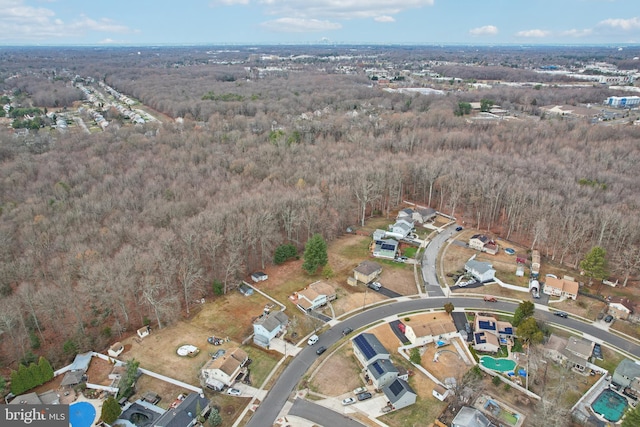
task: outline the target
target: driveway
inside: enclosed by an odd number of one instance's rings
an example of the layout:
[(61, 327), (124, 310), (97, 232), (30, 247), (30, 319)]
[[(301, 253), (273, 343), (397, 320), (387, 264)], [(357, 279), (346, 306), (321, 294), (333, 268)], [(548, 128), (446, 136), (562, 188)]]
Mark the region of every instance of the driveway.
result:
[(395, 320), (388, 323), (394, 333), (398, 338), (400, 341), (401, 345), (405, 345), (404, 344), (409, 342), (409, 340), (401, 331), (399, 327), (401, 323), (401, 321), (399, 320)]
[[(345, 427), (364, 427), (364, 425), (354, 420), (347, 414), (342, 414), (325, 407), (304, 399), (295, 399), (289, 413), (291, 415), (306, 419), (318, 425), (328, 427), (338, 426)], [(265, 422), (261, 426), (272, 425)]]
[(374, 292), (377, 292), (389, 298), (398, 298), (403, 296), (402, 294), (398, 293), (387, 288), (383, 286), (377, 291), (374, 290)]

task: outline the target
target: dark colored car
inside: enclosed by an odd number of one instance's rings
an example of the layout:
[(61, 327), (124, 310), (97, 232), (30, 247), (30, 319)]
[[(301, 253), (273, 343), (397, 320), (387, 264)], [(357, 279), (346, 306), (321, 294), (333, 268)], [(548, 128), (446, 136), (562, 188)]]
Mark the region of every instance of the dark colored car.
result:
[(371, 398), (372, 396), (373, 395), (369, 392), (364, 392), (357, 395), (358, 402), (359, 401), (363, 401)]
[(324, 346), (320, 346), (316, 351), (317, 355), (321, 355), (322, 354), (326, 351), (326, 347)]
[(600, 360), (603, 360), (602, 352), (600, 344), (595, 343), (594, 345), (593, 352), (594, 353), (592, 353), (594, 357)]
[(459, 226), (455, 228), (455, 232), (456, 231), (458, 232), (463, 230), (463, 227), (461, 226)]
[(613, 320), (613, 316), (611, 315), (607, 315), (606, 317), (605, 315), (604, 321), (608, 323), (611, 323)]
[(346, 328), (342, 331), (342, 335), (344, 336), (349, 335), (352, 331), (353, 333), (353, 329), (351, 328)]
[(559, 312), (555, 312), (554, 315), (559, 316), (557, 317), (568, 318), (568, 314), (565, 312), (557, 311)]

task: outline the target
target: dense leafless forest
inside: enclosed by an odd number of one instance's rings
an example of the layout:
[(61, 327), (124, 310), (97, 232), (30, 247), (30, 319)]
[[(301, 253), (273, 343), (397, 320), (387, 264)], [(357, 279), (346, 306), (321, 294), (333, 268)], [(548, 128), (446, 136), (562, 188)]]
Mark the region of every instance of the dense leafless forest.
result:
[[(462, 51), (454, 49), (293, 48), (223, 49), (6, 49), (0, 52), (0, 91), (13, 94), (18, 88), (29, 106), (70, 109), (83, 95), (68, 82), (72, 76), (93, 77), (138, 100), (163, 122), (134, 126), (116, 119), (104, 131), (88, 134), (73, 128), (64, 133), (42, 129), (21, 137), (4, 126), (0, 131), (0, 329), (3, 366), (11, 365), (31, 352), (44, 353), (54, 362), (66, 357), (64, 350), (101, 348), (122, 330), (140, 326), (146, 317), (160, 327), (178, 319), (199, 298), (210, 293), (214, 279), (229, 289), (249, 272), (271, 263), (274, 247), (289, 241), (301, 248), (312, 233), (320, 233), (329, 241), (366, 219), (360, 214), (386, 216), (408, 199), (460, 218), (460, 222), (539, 248), (545, 256), (573, 267), (594, 244), (605, 247), (613, 273), (622, 279), (636, 277), (640, 266), (640, 174), (640, 126), (592, 124), (588, 119), (551, 118), (539, 112), (540, 105), (598, 103), (613, 94), (606, 86), (556, 87), (568, 78), (545, 75), (534, 81), (553, 84), (542, 87), (495, 86), (481, 91), (469, 90), (463, 82), (402, 79), (402, 83), (444, 90), (444, 95), (390, 93), (373, 82), (366, 69), (386, 69), (391, 78), (427, 68), (460, 79), (530, 81), (541, 75), (521, 68), (596, 60), (630, 66), (638, 52), (557, 49)], [(510, 111), (516, 119), (484, 124), (453, 115), (457, 104), (485, 98)], [(282, 56), (276, 60), (264, 60), (265, 54)]]

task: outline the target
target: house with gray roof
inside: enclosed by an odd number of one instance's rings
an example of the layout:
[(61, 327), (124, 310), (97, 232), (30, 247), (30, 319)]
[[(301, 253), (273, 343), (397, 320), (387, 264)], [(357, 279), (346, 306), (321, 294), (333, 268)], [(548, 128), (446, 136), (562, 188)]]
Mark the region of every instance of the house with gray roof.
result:
[(613, 374), (612, 381), (613, 382), (622, 386), (631, 388), (637, 392), (640, 392), (640, 364), (629, 359), (625, 358), (619, 364), (616, 368)]
[(399, 243), (394, 239), (380, 239), (378, 240), (374, 240), (373, 245), (373, 256), (377, 258), (395, 259), (398, 249)]
[(417, 398), (417, 394), (413, 390), (407, 382), (397, 377), (395, 380), (383, 388), (382, 390), (390, 404), (391, 404), (394, 410), (400, 409), (414, 404)]
[(357, 282), (368, 283), (374, 280), (381, 274), (382, 270), (382, 266), (376, 262), (367, 260), (360, 262), (360, 264), (353, 270), (354, 276)]
[(381, 360), (387, 360), (390, 358), (390, 354), (378, 339), (376, 336), (370, 333), (361, 333), (352, 339), (354, 354), (362, 366), (366, 367), (375, 362)]
[(470, 274), (477, 280), (484, 283), (495, 279), (496, 270), (492, 268), (492, 264), (485, 262), (477, 261), (472, 258), (465, 263), (465, 270)]
[(368, 375), (376, 389), (381, 389), (395, 380), (398, 376), (399, 372), (396, 366), (388, 359), (380, 359), (368, 365), (367, 368)]
[(254, 343), (265, 348), (269, 346), (270, 341), (286, 328), (289, 320), (288, 316), (283, 311), (276, 311), (274, 312), (264, 313), (256, 319), (253, 323), (254, 338), (253, 339)]
[(203, 414), (209, 411), (209, 400), (202, 395), (191, 393), (175, 408), (170, 408), (159, 418), (155, 422), (154, 427), (192, 427), (198, 423), (197, 418), (198, 415), (197, 410), (198, 406), (200, 407), (202, 415)]

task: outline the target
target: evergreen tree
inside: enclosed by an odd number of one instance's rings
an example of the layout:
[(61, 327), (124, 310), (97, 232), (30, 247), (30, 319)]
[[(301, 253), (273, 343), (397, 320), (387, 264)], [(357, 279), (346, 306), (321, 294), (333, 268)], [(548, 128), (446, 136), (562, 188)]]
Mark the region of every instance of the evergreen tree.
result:
[(114, 397), (110, 396), (104, 402), (102, 407), (101, 416), (101, 420), (108, 424), (113, 424), (121, 414), (121, 408), (117, 401), (116, 401)]
[(444, 310), (447, 312), (445, 313), (451, 314), (454, 310), (455, 308), (453, 303), (449, 302), (448, 302), (444, 304)]
[(40, 373), (41, 378), (43, 379), (43, 383), (45, 383), (53, 379), (54, 375), (54, 371), (51, 365), (47, 359), (41, 356), (38, 362), (38, 366)]
[(308, 240), (305, 247), (303, 269), (309, 274), (315, 274), (320, 266), (324, 266), (328, 263), (327, 244), (321, 235), (316, 233)]
[(122, 377), (120, 383), (120, 387), (118, 397), (126, 397), (130, 396), (133, 390), (134, 384), (138, 376), (138, 372), (139, 362), (133, 359), (126, 363), (126, 368), (125, 372)]
[(513, 318), (513, 326), (517, 326), (525, 319), (534, 315), (535, 305), (530, 301), (524, 301), (519, 304), (519, 307), (515, 310)]
[(516, 331), (518, 337), (527, 342), (535, 344), (543, 341), (544, 335), (540, 329), (535, 318), (533, 317), (528, 317), (520, 323)]
[(222, 424), (222, 418), (219, 413), (219, 412), (216, 408), (212, 408), (210, 414), (208, 418), (208, 423), (209, 425), (214, 427), (218, 426)]
[(31, 363), (28, 367), (28, 373), (29, 371), (32, 387), (40, 386), (38, 385), (44, 384), (45, 381), (44, 381), (40, 371), (39, 366), (34, 363)]
[(594, 279), (601, 281), (608, 276), (606, 257), (606, 251), (601, 247), (595, 246), (586, 254), (583, 260), (579, 264), (584, 273), (589, 279), (589, 285), (591, 285)]

